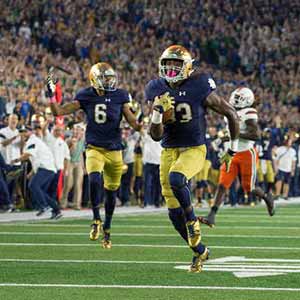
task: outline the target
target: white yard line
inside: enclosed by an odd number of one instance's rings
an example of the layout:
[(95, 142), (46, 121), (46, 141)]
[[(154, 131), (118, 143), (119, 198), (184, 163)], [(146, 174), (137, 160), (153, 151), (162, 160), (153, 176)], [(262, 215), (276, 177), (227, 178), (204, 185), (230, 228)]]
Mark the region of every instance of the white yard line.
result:
[[(87, 233), (81, 232), (8, 232), (10, 231), (4, 232), (0, 231), (0, 235), (14, 235), (37, 236), (87, 236)], [(300, 236), (296, 236), (278, 235), (274, 236), (270, 235), (242, 235), (210, 234), (204, 234), (205, 237), (222, 238), (253, 238), (276, 239), (300, 239)], [(159, 234), (143, 233), (113, 233), (113, 236), (128, 237), (178, 237), (178, 234), (174, 233)]]
[[(2, 227), (1, 226), (16, 227), (40, 227), (63, 228), (89, 228), (89, 224), (83, 225), (85, 224), (70, 224), (36, 223), (19, 223), (15, 224), (7, 223), (2, 224), (0, 223), (0, 228)], [(270, 230), (285, 230), (283, 231), (292, 230), (300, 230), (300, 226), (298, 227), (287, 227), (265, 226), (225, 226), (221, 225), (216, 227), (218, 230), (225, 229), (252, 229), (263, 230), (261, 229)], [(120, 225), (115, 224), (117, 225), (113, 225), (113, 228), (137, 228), (154, 229), (164, 229), (164, 228), (173, 230), (172, 224), (168, 225), (132, 225), (128, 224)], [(206, 228), (209, 229), (209, 228), (202, 224), (202, 228)]]
[[(35, 247), (39, 246), (44, 247), (99, 247), (99, 243), (88, 244), (81, 243), (83, 244), (63, 243), (0, 243), (0, 246), (17, 246), (22, 247), (24, 246)], [(266, 251), (267, 250), (275, 250), (279, 251), (283, 250), (288, 251), (296, 251), (300, 250), (300, 247), (266, 247), (246, 246), (209, 246), (210, 248), (215, 249), (249, 249)], [(142, 244), (113, 244), (113, 247), (138, 248), (186, 248), (189, 246), (181, 245), (164, 245)]]
[(276, 287), (272, 288), (258, 287), (241, 287), (231, 286), (233, 287), (227, 286), (179, 286), (157, 285), (92, 285), (70, 284), (40, 284), (18, 283), (0, 283), (0, 287), (37, 287), (60, 288), (107, 288), (114, 289), (112, 288), (119, 289), (185, 289), (208, 290), (234, 290), (257, 291), (284, 291), (299, 292), (300, 288), (286, 288)]

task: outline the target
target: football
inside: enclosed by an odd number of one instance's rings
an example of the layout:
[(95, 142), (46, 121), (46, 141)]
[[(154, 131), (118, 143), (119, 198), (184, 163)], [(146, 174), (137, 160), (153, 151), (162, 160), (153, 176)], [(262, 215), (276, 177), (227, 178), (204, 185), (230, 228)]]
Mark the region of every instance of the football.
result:
[(163, 124), (166, 124), (172, 122), (174, 113), (174, 109), (172, 108), (163, 113), (163, 121), (162, 119)]

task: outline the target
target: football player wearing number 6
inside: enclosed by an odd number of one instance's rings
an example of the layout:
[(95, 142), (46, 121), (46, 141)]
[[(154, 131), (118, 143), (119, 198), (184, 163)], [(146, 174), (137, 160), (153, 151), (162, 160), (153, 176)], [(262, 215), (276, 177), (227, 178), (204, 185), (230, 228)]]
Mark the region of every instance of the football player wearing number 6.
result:
[(194, 212), (191, 202), (191, 194), (187, 181), (200, 172), (203, 167), (206, 157), (206, 148), (205, 144), (206, 124), (205, 116), (207, 108), (227, 117), (229, 121), (229, 127), (232, 141), (231, 147), (221, 160), (228, 166), (234, 154), (239, 131), (238, 117), (234, 108), (215, 93), (216, 86), (214, 81), (209, 75), (196, 73), (193, 68), (193, 60), (190, 53), (183, 47), (178, 45), (173, 45), (165, 50), (159, 60), (159, 79), (152, 80), (146, 85), (145, 92), (147, 100), (152, 102), (152, 115), (150, 129), (151, 136), (156, 141), (160, 140), (164, 149), (161, 156), (160, 177), (162, 188), (162, 193), (165, 198), (168, 207), (169, 217), (174, 227), (194, 252), (190, 272), (201, 272), (203, 263), (209, 257), (209, 249), (201, 243), (200, 223)]
[[(117, 74), (109, 64), (104, 62), (100, 62), (92, 66), (89, 75), (91, 86), (83, 89), (78, 92), (72, 102), (60, 106), (53, 98), (55, 90), (55, 83), (53, 79), (53, 74), (49, 74), (47, 80), (47, 85), (51, 100), (50, 106), (52, 111), (55, 116), (70, 114), (80, 109), (84, 111), (87, 117), (86, 140), (87, 147), (86, 154), (86, 168), (89, 176), (90, 192), (94, 220), (91, 226), (90, 237), (91, 240), (98, 240), (101, 230), (103, 230), (102, 246), (105, 248), (111, 248), (110, 230), (112, 218), (115, 206), (117, 189), (119, 189), (123, 166), (120, 122), (123, 115), (132, 128), (139, 131), (143, 125), (138, 123), (129, 106), (130, 96), (128, 92), (122, 89), (117, 89)], [(101, 190), (101, 176), (103, 176), (106, 195), (105, 210), (105, 218), (103, 223), (100, 214), (99, 209)]]

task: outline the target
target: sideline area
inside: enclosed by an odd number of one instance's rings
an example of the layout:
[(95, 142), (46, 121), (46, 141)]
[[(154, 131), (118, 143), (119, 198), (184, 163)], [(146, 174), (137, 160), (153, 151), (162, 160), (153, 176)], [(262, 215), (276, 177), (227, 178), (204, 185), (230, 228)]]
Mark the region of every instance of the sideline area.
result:
[[(49, 219), (51, 215), (50, 211), (39, 217), (36, 216), (36, 211), (30, 211), (28, 212), (0, 213), (0, 222), (7, 222), (30, 221), (36, 221), (45, 220)], [(158, 208), (154, 207), (141, 208), (137, 206), (128, 206), (126, 207), (116, 207), (115, 214), (119, 215), (128, 214), (132, 215), (137, 214), (158, 213), (163, 212), (168, 209), (165, 207)], [(91, 209), (86, 208), (88, 209), (78, 210), (67, 209), (62, 211), (64, 220), (66, 218), (89, 218), (92, 216)], [(289, 200), (280, 199), (275, 202), (276, 206), (284, 206), (292, 204), (300, 204), (300, 197), (293, 198), (289, 198)], [(205, 207), (196, 210), (200, 211), (206, 211), (207, 207), (204, 206)], [(246, 207), (242, 205), (240, 206), (236, 206), (237, 209)], [(222, 207), (224, 209), (232, 207), (227, 205)], [(259, 206), (264, 206), (263, 202), (256, 205)], [(104, 209), (102, 208), (100, 213), (104, 213)], [(251, 209), (251, 207), (248, 208)]]

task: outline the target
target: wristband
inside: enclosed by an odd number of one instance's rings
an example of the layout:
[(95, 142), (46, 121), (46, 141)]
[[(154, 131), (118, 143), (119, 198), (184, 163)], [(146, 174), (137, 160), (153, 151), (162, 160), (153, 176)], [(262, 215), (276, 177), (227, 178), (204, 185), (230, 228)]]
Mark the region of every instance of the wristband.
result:
[(238, 148), (238, 139), (234, 139), (236, 140), (231, 140), (231, 145), (230, 149), (234, 152), (237, 152)]
[(161, 113), (155, 110), (153, 110), (151, 121), (154, 124), (161, 124), (162, 122), (162, 120), (163, 118)]
[(54, 96), (50, 97), (50, 103), (56, 103), (56, 98), (57, 97)]

